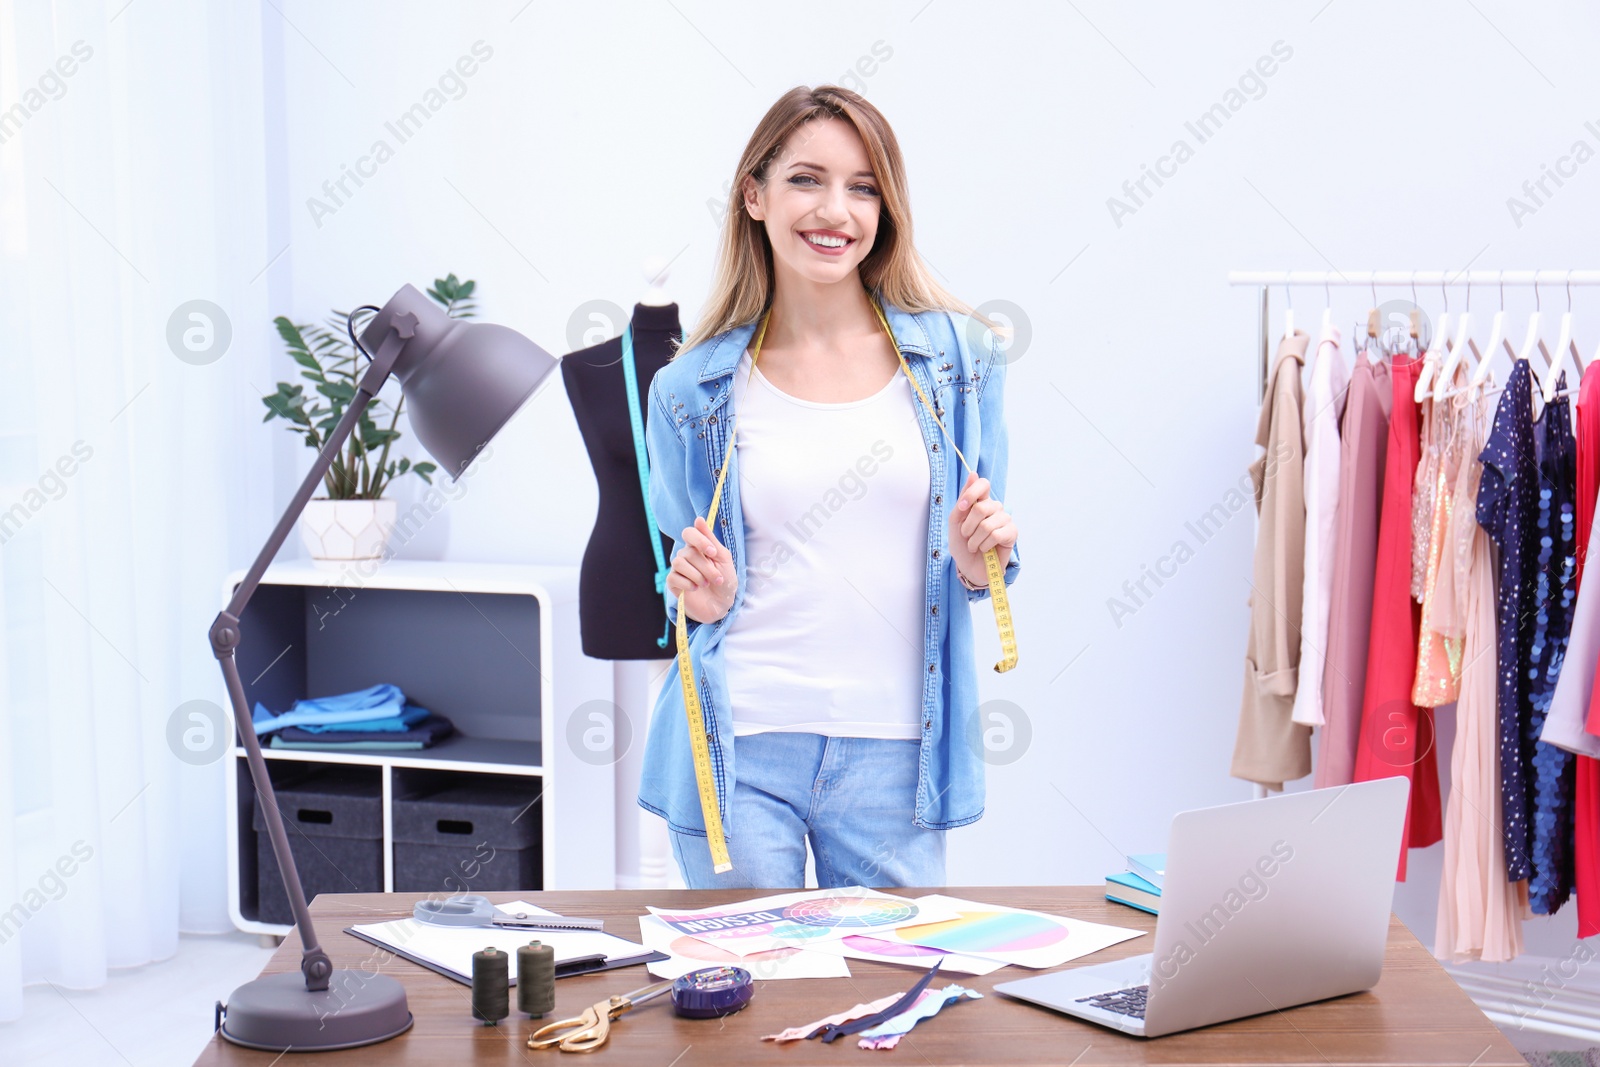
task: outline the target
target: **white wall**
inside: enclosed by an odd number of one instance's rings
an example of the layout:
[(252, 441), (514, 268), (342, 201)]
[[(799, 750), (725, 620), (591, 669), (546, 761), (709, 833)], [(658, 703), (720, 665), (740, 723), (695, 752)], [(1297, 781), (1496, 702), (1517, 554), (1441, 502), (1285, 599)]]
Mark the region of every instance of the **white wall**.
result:
[[(985, 672), (985, 697), (1015, 701), (1031, 722), (1032, 742), (1020, 759), (991, 772), (986, 818), (952, 836), (952, 883), (1093, 882), (1120, 866), (1122, 852), (1162, 848), (1173, 811), (1248, 797), (1250, 786), (1227, 776), (1240, 692), (1252, 520), (1242, 511), (1134, 615), (1114, 623), (1106, 601), (1187, 533), (1184, 527), (1236, 485), (1251, 455), (1258, 383), (1254, 292), (1224, 286), (1227, 269), (1595, 268), (1595, 162), (1518, 225), (1506, 200), (1581, 139), (1600, 148), (1600, 68), (1592, 57), (1600, 16), (1577, 2), (1275, 3), (820, 3), (803, 9), (701, 0), (620, 5), (312, 3), (288, 0), (261, 8), (270, 45), (268, 129), (281, 129), (275, 225), (288, 249), (268, 271), (279, 310), (304, 321), (452, 271), (479, 279), (483, 317), (521, 330), (554, 352), (570, 351), (569, 317), (591, 299), (631, 307), (645, 255), (676, 257), (670, 288), (691, 313), (706, 293), (718, 230), (712, 213), (744, 143), (765, 108), (790, 86), (834, 81), (872, 56), (857, 84), (893, 122), (908, 162), (919, 246), (944, 283), (971, 303), (1004, 298), (1024, 308), (1033, 339), (1011, 368), (1006, 411), (1013, 444), (1007, 507), (1017, 516), (1027, 557), (1013, 600), (1022, 665), (1004, 677)], [(480, 479), (409, 551), (448, 558), (578, 562), (592, 523), (597, 493), (559, 381), (498, 438)], [(481, 39), (494, 53), (420, 132), (319, 226), (306, 201), (389, 133), (384, 128)], [(1293, 52), (1203, 145), (1186, 128), (1280, 42)], [(1119, 225), (1106, 202), (1182, 138), (1194, 156)], [(1430, 944), (1437, 861), (1418, 855), (1399, 907)], [(282, 434), (277, 492), (284, 502), (310, 457)], [(1600, 295), (1576, 293), (1580, 345), (1600, 343)], [(1366, 314), (1369, 294), (1334, 292), (1340, 322)], [(997, 650), (986, 605), (978, 616), (981, 663)], [(1321, 315), (1321, 290), (1295, 292), (1303, 316)], [(1477, 289), (1473, 310), (1493, 310), (1499, 294)], [(1524, 289), (1505, 294), (1519, 316), (1533, 301)], [(1564, 293), (1545, 290), (1545, 309), (1565, 307)]]

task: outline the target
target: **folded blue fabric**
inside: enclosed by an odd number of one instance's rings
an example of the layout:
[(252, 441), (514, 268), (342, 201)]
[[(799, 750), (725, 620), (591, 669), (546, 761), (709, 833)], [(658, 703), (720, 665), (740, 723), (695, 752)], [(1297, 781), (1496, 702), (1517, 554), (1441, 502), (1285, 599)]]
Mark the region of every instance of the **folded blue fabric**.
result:
[(314, 732), (304, 727), (289, 727), (277, 733), (272, 740), (273, 747), (348, 746), (365, 745), (392, 747), (404, 744), (426, 747), (453, 734), (455, 729), (449, 719), (441, 715), (424, 712), (423, 718), (401, 731), (374, 731), (335, 727), (330, 727)]
[(379, 732), (401, 732), (429, 717), (429, 710), (418, 705), (407, 703), (398, 715), (344, 722), (315, 724), (304, 723), (297, 727), (286, 727), (316, 734), (321, 734), (328, 731)]
[[(259, 736), (290, 726), (346, 724), (382, 720), (399, 720), (405, 706), (404, 693), (396, 686), (384, 683), (365, 689), (327, 697), (299, 700), (287, 711), (280, 715), (275, 715), (258, 702), (254, 707), (253, 722), (255, 733)], [(403, 724), (395, 728), (403, 729)]]

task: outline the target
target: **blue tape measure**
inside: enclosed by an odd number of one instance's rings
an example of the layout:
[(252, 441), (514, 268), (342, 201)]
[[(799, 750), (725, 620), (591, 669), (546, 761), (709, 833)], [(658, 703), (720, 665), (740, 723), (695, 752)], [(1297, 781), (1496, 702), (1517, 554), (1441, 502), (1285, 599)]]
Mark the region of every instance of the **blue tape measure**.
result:
[[(633, 441), (646, 512), (649, 538), (656, 564), (654, 578), (657, 594), (665, 590), (665, 579), (669, 569), (665, 560), (650, 495), (649, 463), (644, 431), (644, 421), (641, 413), (630, 322), (621, 336), (625, 385)], [(670, 616), (661, 635), (656, 641), (659, 648), (667, 648), (670, 625)]]
[(705, 968), (685, 974), (674, 981), (671, 993), (675, 1014), (691, 1018), (707, 1018), (724, 1016), (739, 1011), (749, 1003), (753, 995), (753, 981), (749, 972), (740, 967), (723, 965)]

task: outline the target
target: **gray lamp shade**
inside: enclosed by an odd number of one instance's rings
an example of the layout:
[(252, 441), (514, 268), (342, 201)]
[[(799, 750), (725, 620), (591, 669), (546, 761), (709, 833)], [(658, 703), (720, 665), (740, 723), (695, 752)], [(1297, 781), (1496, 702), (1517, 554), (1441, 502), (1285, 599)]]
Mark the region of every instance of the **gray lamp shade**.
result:
[(392, 372), (401, 382), (412, 431), (433, 459), (454, 481), (537, 389), (557, 364), (557, 360), (518, 332), (503, 326), (450, 318), (439, 305), (407, 283), (386, 303), (362, 333), (362, 344), (375, 354), (398, 315), (415, 316), (415, 334), (399, 352)]

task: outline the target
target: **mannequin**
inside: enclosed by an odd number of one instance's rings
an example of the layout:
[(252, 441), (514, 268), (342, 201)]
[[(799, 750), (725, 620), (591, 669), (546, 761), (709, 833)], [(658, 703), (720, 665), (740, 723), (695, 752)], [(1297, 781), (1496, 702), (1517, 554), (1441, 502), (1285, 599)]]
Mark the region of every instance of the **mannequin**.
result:
[[(599, 507), (579, 571), (580, 642), (585, 656), (614, 661), (614, 701), (628, 725), (615, 727), (616, 743), (628, 742), (616, 759), (616, 826), (617, 884), (619, 888), (665, 888), (668, 882), (670, 848), (664, 825), (636, 804), (648, 718), (675, 654), (661, 592), (656, 585), (656, 559), (648, 539), (648, 524), (626, 392), (621, 337), (566, 355), (561, 361), (562, 378), (599, 486)], [(682, 334), (677, 307), (664, 293), (665, 261), (656, 257), (644, 265), (649, 288), (632, 310), (632, 341), (641, 420), (650, 419), (649, 386), (654, 374), (669, 361)], [(656, 530), (664, 559), (670, 560), (673, 540)]]
[[(561, 374), (599, 486), (599, 508), (581, 564), (579, 591), (582, 652), (597, 659), (620, 660), (671, 659), (676, 653), (669, 636), (665, 645), (660, 643), (668, 622), (662, 595), (655, 583), (656, 562), (647, 537), (647, 521), (625, 388), (620, 336), (569, 354), (560, 361)], [(641, 418), (650, 418), (649, 385), (656, 371), (669, 361), (681, 331), (676, 303), (657, 306), (639, 303), (632, 313), (633, 344)], [(673, 540), (657, 531), (664, 557), (670, 560)]]

